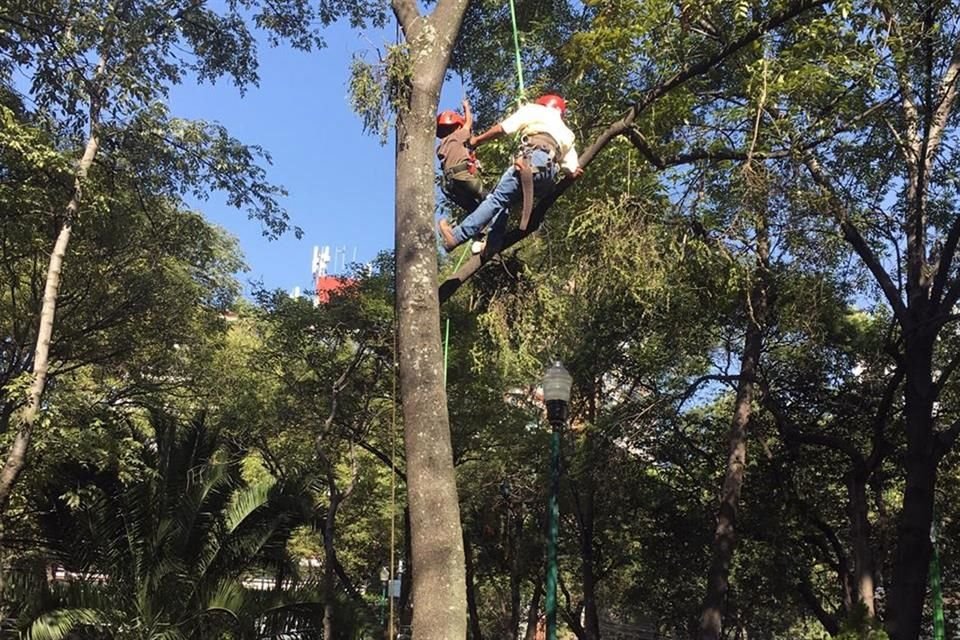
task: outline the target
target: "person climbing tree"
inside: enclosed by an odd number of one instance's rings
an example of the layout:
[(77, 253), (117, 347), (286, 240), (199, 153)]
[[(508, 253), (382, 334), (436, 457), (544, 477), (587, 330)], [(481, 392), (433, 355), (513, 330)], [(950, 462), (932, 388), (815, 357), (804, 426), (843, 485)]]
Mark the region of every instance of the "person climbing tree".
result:
[(492, 221), (484, 255), (490, 256), (496, 253), (502, 242), (511, 205), (523, 196), (523, 213), (520, 226), (524, 230), (528, 221), (534, 196), (541, 197), (553, 188), (557, 173), (562, 170), (575, 179), (582, 174), (575, 145), (575, 135), (562, 120), (567, 105), (560, 95), (546, 94), (537, 99), (535, 103), (525, 104), (504, 120), (479, 135), (469, 139), (468, 146), (475, 148), (487, 141), (509, 134), (518, 133), (520, 137), (520, 147), (513, 164), (504, 173), (491, 194), (455, 228), (442, 217), (437, 225), (445, 248), (449, 252), (476, 234)]
[(436, 152), (442, 171), (441, 188), (445, 195), (469, 213), (473, 212), (486, 196), (479, 173), (475, 153), (467, 146), (472, 134), (472, 116), (469, 101), (464, 100), (462, 104), (464, 112), (463, 116), (452, 110), (442, 111), (437, 118), (436, 136), (441, 140)]

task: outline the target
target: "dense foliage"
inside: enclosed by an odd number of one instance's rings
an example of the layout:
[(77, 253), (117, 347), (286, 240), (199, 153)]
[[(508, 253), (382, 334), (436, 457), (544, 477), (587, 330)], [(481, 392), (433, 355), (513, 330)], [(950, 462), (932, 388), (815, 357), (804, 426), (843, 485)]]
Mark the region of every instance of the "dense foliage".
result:
[[(533, 638), (542, 613), (549, 442), (537, 385), (546, 363), (560, 358), (575, 378), (560, 481), (560, 610), (564, 632), (588, 640), (637, 624), (668, 638), (902, 640), (936, 637), (928, 570), (937, 551), (948, 637), (960, 632), (960, 408), (957, 382), (960, 218), (957, 96), (960, 73), (960, 7), (945, 0), (712, 2), (523, 1), (516, 8), (529, 91), (562, 92), (587, 165), (583, 179), (564, 183), (540, 228), (476, 270), (441, 310), (448, 333), (446, 388), (466, 566), (466, 605), (470, 638)], [(339, 18), (383, 24), (385, 5), (361, 2), (96, 2), (10, 2), (0, 9), (0, 448), (23, 467), (0, 481), (11, 493), (0, 505), (0, 634), (40, 639), (380, 638), (387, 613), (380, 571), (412, 557), (397, 364), (395, 263), (390, 253), (344, 277), (342, 288), (320, 306), (268, 290), (241, 300), (236, 274), (244, 264), (234, 240), (186, 204), (216, 189), (272, 235), (297, 231), (282, 207), (283, 190), (267, 179), (265, 150), (243, 144), (217, 124), (179, 120), (162, 105), (168, 86), (186, 80), (255, 83), (257, 37), (308, 48), (321, 43), (313, 27)], [(515, 99), (509, 12), (503, 3), (471, 2), (450, 66), (465, 80), (481, 123), (493, 124)], [(352, 89), (362, 128), (384, 136), (406, 117), (416, 62), (397, 44), (380, 67), (357, 60)], [(480, 155), (491, 179), (509, 162), (510, 143), (485, 146)], [(412, 619), (408, 561), (395, 611), (398, 625)], [(458, 254), (441, 261), (443, 278), (463, 271)], [(50, 316), (50, 255), (61, 255)], [(39, 392), (37, 354), (49, 327)]]

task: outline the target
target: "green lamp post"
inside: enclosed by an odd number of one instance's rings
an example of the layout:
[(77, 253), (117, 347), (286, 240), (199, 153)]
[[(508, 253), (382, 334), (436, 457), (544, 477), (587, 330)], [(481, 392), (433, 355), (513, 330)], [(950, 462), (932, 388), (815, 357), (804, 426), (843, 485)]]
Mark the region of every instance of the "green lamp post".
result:
[(547, 629), (547, 640), (557, 640), (557, 587), (558, 579), (557, 548), (559, 529), (559, 505), (558, 501), (560, 477), (560, 436), (567, 418), (573, 378), (558, 360), (546, 370), (542, 385), (548, 420), (551, 426), (551, 462), (548, 511), (547, 566), (545, 602)]

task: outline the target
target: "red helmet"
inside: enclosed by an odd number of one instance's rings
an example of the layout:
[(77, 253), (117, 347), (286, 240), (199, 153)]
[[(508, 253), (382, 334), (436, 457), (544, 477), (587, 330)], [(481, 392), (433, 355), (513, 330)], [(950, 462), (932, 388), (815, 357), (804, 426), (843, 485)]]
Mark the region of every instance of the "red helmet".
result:
[(451, 131), (465, 124), (464, 118), (457, 112), (451, 110), (447, 110), (440, 113), (437, 117), (437, 133), (438, 137), (442, 137), (446, 135)]
[(561, 96), (554, 94), (546, 94), (539, 97), (536, 101), (536, 103), (544, 106), (554, 108), (559, 110), (561, 114), (565, 113), (566, 107), (566, 102)]

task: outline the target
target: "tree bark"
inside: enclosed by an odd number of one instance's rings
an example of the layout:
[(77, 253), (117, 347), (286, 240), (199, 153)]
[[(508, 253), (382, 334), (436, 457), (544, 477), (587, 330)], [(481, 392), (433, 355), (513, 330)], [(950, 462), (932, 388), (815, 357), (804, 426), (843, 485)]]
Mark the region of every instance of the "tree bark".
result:
[[(322, 583), (324, 602), (323, 631), (323, 638), (335, 638), (334, 620), (335, 612), (335, 573), (337, 561), (334, 543), (336, 514), (341, 503), (341, 497), (335, 486), (331, 484), (328, 491), (330, 503), (324, 521), (323, 537), (324, 551), (323, 584)], [(327, 475), (333, 475), (331, 470)]]
[(864, 606), (869, 617), (873, 618), (875, 614), (874, 590), (875, 588), (873, 558), (870, 546), (870, 524), (868, 518), (868, 511), (865, 474), (855, 471), (848, 474), (847, 480), (848, 490), (848, 516), (850, 524), (850, 534), (854, 565), (853, 581), (858, 599)]
[(510, 571), (510, 589), (511, 599), (510, 604), (509, 637), (513, 640), (519, 640), (521, 607), (521, 558), (520, 553), (523, 531), (523, 514), (518, 506), (516, 513), (513, 508), (508, 506), (507, 514), (508, 520), (508, 535)]
[(413, 637), (419, 640), (458, 640), (466, 637), (466, 582), (462, 534), (443, 374), (437, 289), (437, 247), (433, 228), (434, 196), (433, 140), (435, 133), (435, 117), (441, 85), (468, 1), (464, 0), (441, 0), (430, 15), (421, 15), (414, 0), (392, 0), (392, 6), (409, 48), (411, 68), (406, 105), (397, 115), (396, 194), (396, 236), (395, 241), (400, 388), (402, 398), (412, 556)]
[(699, 633), (700, 640), (719, 640), (723, 622), (723, 608), (729, 588), (729, 574), (736, 544), (737, 513), (745, 472), (747, 431), (752, 415), (758, 365), (762, 350), (767, 308), (767, 276), (769, 257), (769, 243), (766, 222), (761, 213), (757, 223), (757, 266), (754, 272), (754, 283), (748, 295), (746, 332), (732, 421), (728, 436), (728, 458), (712, 548), (712, 558), (707, 581), (707, 590), (702, 609)]
[(938, 458), (933, 426), (933, 405), (936, 393), (931, 374), (934, 335), (917, 330), (914, 334), (905, 337), (906, 380), (905, 385), (905, 412), (907, 451), (905, 460), (906, 480), (902, 510), (898, 526), (898, 540), (895, 556), (887, 619), (887, 627), (892, 640), (917, 640), (922, 628), (923, 604), (927, 589), (927, 577), (932, 548), (929, 536), (934, 504), (934, 491)]
[(27, 403), (21, 412), (18, 421), (18, 430), (0, 473), (0, 518), (5, 513), (13, 488), (26, 465), (28, 450), (36, 423), (40, 413), (41, 399), (45, 390), (49, 365), (49, 355), (64, 260), (71, 235), (73, 222), (79, 210), (82, 193), (82, 186), (99, 148), (99, 138), (93, 125), (74, 178), (74, 189), (70, 200), (65, 207), (64, 217), (53, 248), (47, 272), (32, 371), (32, 379), (28, 391)]
[(596, 380), (590, 389), (586, 418), (588, 423), (582, 434), (580, 445), (582, 472), (576, 476), (575, 501), (579, 533), (579, 544), (584, 615), (583, 628), (585, 640), (599, 640), (599, 617), (596, 593), (596, 574), (594, 554), (595, 549), (594, 540), (596, 512), (595, 506), (596, 490), (596, 482), (594, 472), (596, 456), (595, 451), (596, 444), (593, 428), (597, 421), (598, 389), (601, 384)]
[(531, 597), (531, 601), (527, 613), (527, 627), (524, 640), (535, 640), (537, 633), (537, 628), (540, 618), (540, 603), (543, 593), (543, 588), (540, 580), (538, 580)]
[(464, 545), (466, 576), (466, 594), (469, 618), (470, 632), (469, 637), (473, 640), (482, 640), (482, 633), (476, 599), (476, 590), (474, 574), (474, 562), (471, 543), (470, 545), (469, 536), (464, 534)]

